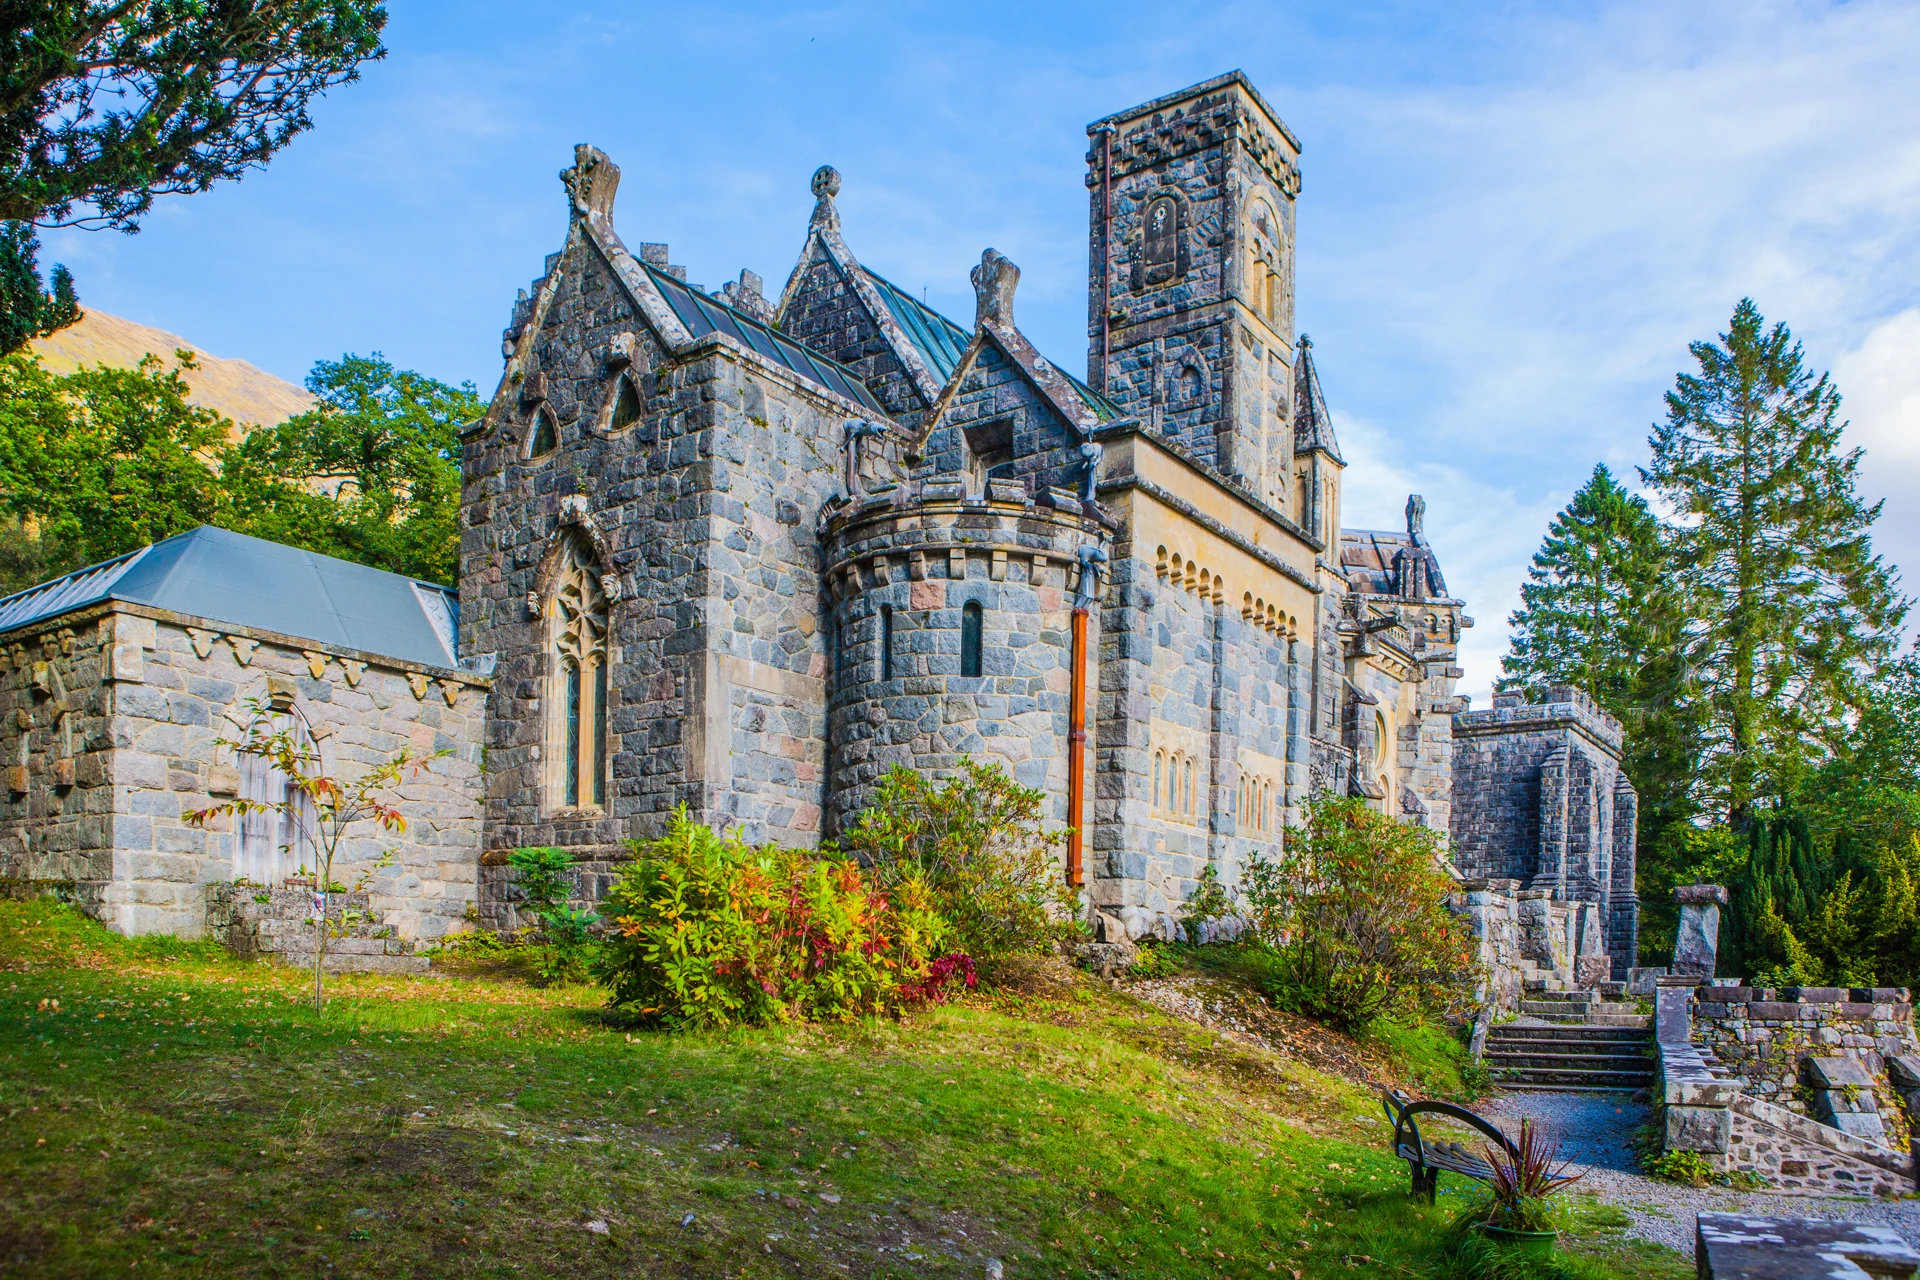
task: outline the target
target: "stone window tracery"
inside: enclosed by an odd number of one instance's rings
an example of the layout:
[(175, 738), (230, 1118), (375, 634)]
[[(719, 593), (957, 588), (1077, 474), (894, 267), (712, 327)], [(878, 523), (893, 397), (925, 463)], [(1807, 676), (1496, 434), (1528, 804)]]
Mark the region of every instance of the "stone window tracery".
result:
[(549, 613), (555, 667), (553, 709), (549, 740), (552, 747), (555, 801), (562, 808), (602, 807), (606, 800), (609, 601), (601, 583), (602, 570), (590, 547), (577, 537), (568, 539)]

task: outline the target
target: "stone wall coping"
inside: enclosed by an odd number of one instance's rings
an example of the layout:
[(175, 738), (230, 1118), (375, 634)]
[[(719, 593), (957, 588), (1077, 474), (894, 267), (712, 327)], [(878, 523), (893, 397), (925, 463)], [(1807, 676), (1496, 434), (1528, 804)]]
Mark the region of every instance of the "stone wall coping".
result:
[(90, 622), (111, 613), (143, 617), (168, 624), (245, 637), (293, 652), (297, 656), (308, 651), (348, 658), (382, 670), (427, 673), (438, 679), (450, 679), (482, 690), (491, 689), (492, 678), (461, 669), (424, 664), (312, 639), (254, 628), (119, 600), (105, 600), (57, 617), (46, 618), (11, 632), (0, 633), (0, 643), (16, 643), (37, 634)]
[[(958, 500), (937, 496), (931, 499), (911, 498), (901, 504), (896, 502), (847, 504), (831, 514), (825, 522), (825, 534), (843, 546), (860, 538), (856, 531), (863, 526), (921, 514), (975, 514), (983, 511), (1027, 524), (1036, 520), (1057, 526), (1079, 536), (1106, 539), (1108, 530), (1098, 520), (1057, 507), (1000, 501)], [(935, 536), (915, 540), (914, 550), (952, 547), (970, 550), (1001, 549), (1020, 554), (1031, 554), (1042, 549), (1009, 540), (993, 541), (953, 537), (947, 528), (922, 531)], [(967, 526), (963, 533), (976, 536), (986, 531)], [(898, 487), (893, 493), (907, 495), (913, 490)], [(907, 549), (903, 547), (897, 554), (905, 555)]]
[(1916, 1161), (1911, 1154), (1896, 1152), (1882, 1145), (1826, 1125), (1781, 1106), (1736, 1092), (1729, 1104), (1731, 1109), (1754, 1121), (1783, 1131), (1798, 1141), (1839, 1153), (1901, 1175), (1912, 1181)]
[(1712, 904), (1722, 906), (1730, 906), (1730, 895), (1727, 888), (1719, 885), (1701, 884), (1677, 886), (1673, 891), (1673, 899), (1676, 904), (1685, 905), (1701, 905)]
[[(1860, 1011), (1853, 1016), (1877, 1016), (1868, 1011), (1875, 1005), (1911, 1005), (1911, 994), (1908, 988), (1787, 988), (1777, 989), (1742, 986), (1716, 986), (1683, 975), (1658, 980), (1662, 986), (1697, 985), (1701, 1001), (1724, 1004), (1782, 1006), (1821, 1005), (1857, 1006)], [(1794, 1016), (1756, 1011), (1752, 1016), (1765, 1017)]]
[(1572, 702), (1561, 702), (1475, 709), (1456, 713), (1453, 718), (1455, 737), (1500, 736), (1560, 729), (1572, 729), (1610, 760), (1618, 761), (1624, 746), (1624, 730), (1600, 722), (1590, 711)]
[(1726, 1107), (1738, 1094), (1738, 1085), (1714, 1076), (1701, 1049), (1691, 1044), (1658, 1043), (1663, 1100), (1668, 1105), (1695, 1107)]

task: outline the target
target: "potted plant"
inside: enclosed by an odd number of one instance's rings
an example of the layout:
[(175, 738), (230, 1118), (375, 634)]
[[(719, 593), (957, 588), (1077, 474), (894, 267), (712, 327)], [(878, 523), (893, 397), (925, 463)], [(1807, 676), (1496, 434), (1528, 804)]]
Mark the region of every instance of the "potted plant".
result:
[(1493, 1175), (1489, 1183), (1491, 1198), (1490, 1210), (1478, 1229), (1489, 1240), (1535, 1257), (1552, 1254), (1558, 1237), (1552, 1222), (1557, 1194), (1584, 1174), (1567, 1175), (1569, 1163), (1558, 1160), (1558, 1144), (1541, 1140), (1529, 1120), (1523, 1119), (1513, 1152), (1489, 1146), (1487, 1152)]

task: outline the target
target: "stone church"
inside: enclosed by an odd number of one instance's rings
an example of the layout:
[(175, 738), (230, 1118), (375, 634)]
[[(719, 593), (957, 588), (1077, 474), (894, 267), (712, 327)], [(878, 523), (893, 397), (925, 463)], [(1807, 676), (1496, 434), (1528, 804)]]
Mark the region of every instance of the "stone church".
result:
[[(968, 325), (939, 314), (860, 261), (836, 206), (842, 176), (823, 166), (797, 261), (776, 298), (751, 271), (713, 292), (691, 283), (662, 243), (627, 244), (616, 229), (617, 165), (587, 145), (563, 174), (568, 232), (511, 313), (502, 379), (486, 414), (462, 434), (462, 528), (456, 636), (439, 656), (354, 649), (351, 662), (385, 661), (432, 722), (468, 735), (419, 793), (445, 847), (466, 850), (466, 867), (433, 878), (375, 877), (373, 901), (430, 938), (472, 907), (498, 920), (511, 848), (547, 844), (574, 852), (590, 897), (632, 840), (656, 833), (675, 806), (755, 840), (813, 848), (854, 819), (881, 773), (896, 763), (938, 773), (966, 757), (999, 762), (1048, 797), (1052, 822), (1071, 829), (1061, 872), (1131, 933), (1166, 932), (1208, 866), (1231, 883), (1250, 856), (1275, 851), (1309, 795), (1332, 790), (1446, 833), (1476, 819), (1453, 771), (1461, 612), (1424, 533), (1424, 502), (1409, 498), (1404, 529), (1350, 530), (1341, 525), (1343, 459), (1312, 347), (1293, 317), (1300, 142), (1238, 71), (1099, 120), (1088, 127), (1089, 339), (1084, 379), (1040, 353), (1017, 326), (1018, 266), (989, 248), (971, 273), (976, 307)], [(347, 651), (271, 629), (264, 647), (297, 683), (288, 699), (352, 701), (331, 668)], [(233, 879), (234, 837), (214, 832), (168, 865), (173, 887)], [(191, 732), (152, 781), (179, 794), (141, 803), (177, 812), (207, 794), (214, 764), (190, 760)], [(14, 843), (0, 814), (0, 875), (46, 879), (24, 809)], [(66, 853), (64, 864), (138, 882), (131, 862)], [(1518, 789), (1538, 802), (1540, 763), (1509, 753)], [(1565, 880), (1567, 890), (1603, 894), (1620, 881), (1616, 855), (1609, 880)], [(51, 606), (32, 611), (31, 627), (72, 626)], [(217, 633), (217, 612), (181, 621)], [(140, 899), (136, 883), (94, 897)]]

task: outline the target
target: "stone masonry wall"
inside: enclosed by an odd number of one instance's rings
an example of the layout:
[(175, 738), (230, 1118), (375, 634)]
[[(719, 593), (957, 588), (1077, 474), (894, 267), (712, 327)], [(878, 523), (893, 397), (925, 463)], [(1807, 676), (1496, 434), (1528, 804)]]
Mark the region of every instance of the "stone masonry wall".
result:
[[(403, 938), (432, 938), (459, 924), (473, 901), (479, 841), (479, 744), (486, 682), (456, 672), (386, 665), (370, 655), (209, 623), (199, 626), (122, 607), (58, 629), (76, 637), (69, 697), (98, 710), (82, 806), (98, 813), (67, 813), (75, 791), (42, 784), (6, 837), (27, 847), (9, 871), (35, 882), (71, 884), (87, 907), (123, 933), (201, 936), (206, 926), (206, 886), (236, 878), (233, 823), (222, 819), (203, 829), (185, 816), (234, 795), (240, 780), (234, 755), (215, 740), (236, 737), (249, 714), (246, 699), (268, 697), (270, 679), (293, 692), (295, 706), (312, 726), (324, 768), (349, 780), (406, 746), (422, 757), (451, 750), (395, 789), (408, 829), (399, 835), (355, 829), (341, 848), (334, 878), (351, 884), (365, 870), (370, 903)], [(88, 648), (78, 642), (85, 632), (112, 642)], [(390, 851), (394, 865), (375, 871), (371, 864)], [(59, 759), (56, 751), (35, 751), (41, 764)]]
[(1846, 1057), (1858, 1061), (1873, 1078), (1882, 1116), (1900, 1115), (1897, 1096), (1886, 1078), (1886, 1058), (1916, 1052), (1912, 1005), (1908, 989), (1766, 988), (1707, 986), (1697, 989), (1691, 1008), (1693, 1037), (1737, 1078), (1744, 1093), (1803, 1115), (1810, 1109), (1800, 1094), (1804, 1061), (1809, 1057)]

